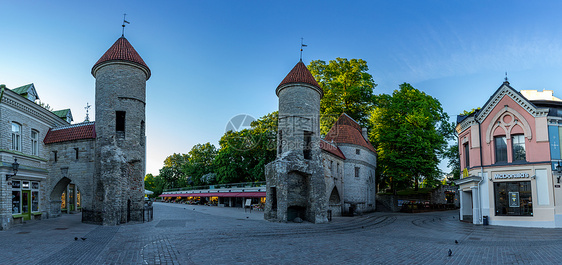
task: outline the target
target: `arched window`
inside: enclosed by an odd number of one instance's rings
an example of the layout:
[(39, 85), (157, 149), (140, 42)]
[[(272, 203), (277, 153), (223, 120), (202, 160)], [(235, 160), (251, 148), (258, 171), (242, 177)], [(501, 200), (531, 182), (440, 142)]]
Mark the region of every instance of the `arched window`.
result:
[(12, 123), (12, 150), (19, 151), (23, 150), (22, 149), (21, 140), (21, 125), (17, 123), (13, 122)]

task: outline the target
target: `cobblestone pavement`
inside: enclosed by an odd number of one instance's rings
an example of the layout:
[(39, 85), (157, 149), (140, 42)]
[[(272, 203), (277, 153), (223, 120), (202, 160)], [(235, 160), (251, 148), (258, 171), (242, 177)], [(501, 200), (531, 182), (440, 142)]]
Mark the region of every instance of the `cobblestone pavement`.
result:
[[(0, 264), (562, 264), (562, 229), (548, 229), (481, 226), (458, 222), (458, 211), (411, 214), (391, 213), (374, 213), (356, 217), (337, 217), (331, 223), (317, 225), (306, 223), (271, 223), (263, 220), (263, 212), (245, 212), (241, 209), (154, 203), (154, 222), (107, 227), (80, 223), (80, 215), (67, 215), (57, 218), (28, 223), (0, 233)], [(450, 248), (453, 255), (447, 255)]]

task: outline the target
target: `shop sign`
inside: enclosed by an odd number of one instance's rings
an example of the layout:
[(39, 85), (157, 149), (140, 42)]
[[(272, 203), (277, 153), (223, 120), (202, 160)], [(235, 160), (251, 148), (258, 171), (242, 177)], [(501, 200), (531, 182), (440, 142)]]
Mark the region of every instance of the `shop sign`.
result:
[(494, 175), (494, 179), (516, 179), (525, 178), (529, 178), (529, 174), (527, 173), (514, 173), (512, 174), (496, 174)]

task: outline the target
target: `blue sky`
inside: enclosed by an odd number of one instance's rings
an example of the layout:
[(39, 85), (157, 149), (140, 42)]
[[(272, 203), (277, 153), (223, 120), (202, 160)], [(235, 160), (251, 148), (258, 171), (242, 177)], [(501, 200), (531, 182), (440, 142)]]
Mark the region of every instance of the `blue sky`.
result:
[(308, 46), (304, 51), (303, 60), (306, 64), (317, 59), (328, 61), (337, 57), (366, 59), (376, 84), (375, 93), (392, 93), (401, 83), (406, 82), (440, 100), (445, 110), (452, 118), (463, 110), (481, 106), (502, 83), (506, 71), (514, 89), (553, 89), (555, 96), (561, 97), (562, 57), (562, 2), (550, 1), (253, 1), (93, 1), (0, 1), (0, 37), (0, 83), (12, 88), (34, 82), (41, 100), (56, 109), (71, 108), (76, 122), (84, 120), (86, 103), (94, 104), (95, 81), (90, 72), (93, 65), (120, 36), (123, 13), (127, 13), (128, 25), (124, 34), (151, 69), (152, 77), (147, 83), (147, 173), (157, 174), (166, 156), (175, 153), (187, 153), (195, 144), (210, 142), (217, 146), (229, 119), (239, 114), (248, 114), (257, 118), (277, 109), (276, 87), (298, 61), (301, 36)]

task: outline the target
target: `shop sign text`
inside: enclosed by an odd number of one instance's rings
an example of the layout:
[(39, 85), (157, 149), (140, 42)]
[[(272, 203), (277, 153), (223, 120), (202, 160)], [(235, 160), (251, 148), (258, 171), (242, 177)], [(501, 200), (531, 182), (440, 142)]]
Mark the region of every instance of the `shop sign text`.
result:
[(527, 173), (514, 173), (512, 174), (496, 174), (494, 175), (494, 179), (514, 179), (525, 178), (529, 178), (529, 174)]

